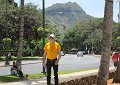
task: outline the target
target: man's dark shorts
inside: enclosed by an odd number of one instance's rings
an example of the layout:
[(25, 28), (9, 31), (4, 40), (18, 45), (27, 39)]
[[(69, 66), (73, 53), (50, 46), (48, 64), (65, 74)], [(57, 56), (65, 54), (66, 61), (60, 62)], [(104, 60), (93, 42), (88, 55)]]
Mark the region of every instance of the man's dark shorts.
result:
[(114, 62), (114, 66), (117, 67), (118, 66), (118, 62)]

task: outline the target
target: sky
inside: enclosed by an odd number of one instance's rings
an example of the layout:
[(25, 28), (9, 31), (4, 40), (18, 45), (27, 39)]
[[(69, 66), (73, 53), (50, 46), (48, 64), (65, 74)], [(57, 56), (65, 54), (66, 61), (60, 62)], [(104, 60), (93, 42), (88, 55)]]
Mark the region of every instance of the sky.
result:
[[(95, 17), (99, 18), (104, 17), (104, 12), (105, 0), (45, 0), (45, 8), (46, 8), (53, 5), (53, 4), (60, 3), (75, 2), (81, 7), (82, 7), (83, 10), (88, 14)], [(112, 0), (114, 1), (113, 14), (113, 20), (117, 22), (118, 22), (118, 16), (117, 18), (118, 13), (119, 9), (118, 11), (119, 7), (118, 9), (119, 5), (118, 7), (119, 3), (118, 5), (117, 0)], [(42, 1), (44, 0), (25, 0), (25, 4), (30, 3), (30, 2), (35, 4), (38, 5), (38, 8), (39, 6), (42, 10)], [(13, 0), (18, 3), (21, 1), (19, 0)]]

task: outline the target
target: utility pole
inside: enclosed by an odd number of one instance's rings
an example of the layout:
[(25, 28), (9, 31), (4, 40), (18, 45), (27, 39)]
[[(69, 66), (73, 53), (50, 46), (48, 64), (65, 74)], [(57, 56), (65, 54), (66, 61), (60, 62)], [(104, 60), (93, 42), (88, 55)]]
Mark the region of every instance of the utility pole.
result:
[(8, 6), (7, 2), (8, 4), (7, 0), (5, 0), (5, 29), (6, 27), (5, 31), (6, 29), (6, 34), (5, 47), (5, 55), (6, 57), (5, 66), (8, 66), (9, 65), (8, 54), (8, 45), (7, 41), (8, 35), (8, 31), (7, 26), (8, 28), (7, 23), (7, 4)]
[[(43, 23), (42, 27), (43, 25), (43, 33), (44, 31), (43, 36), (43, 47), (44, 49), (45, 41), (45, 0), (43, 0), (43, 11), (42, 12), (43, 20), (42, 25)], [(43, 73), (46, 74), (44, 66), (43, 67)], [(44, 57), (43, 59), (43, 65), (44, 63)], [(43, 52), (44, 54), (44, 51)]]

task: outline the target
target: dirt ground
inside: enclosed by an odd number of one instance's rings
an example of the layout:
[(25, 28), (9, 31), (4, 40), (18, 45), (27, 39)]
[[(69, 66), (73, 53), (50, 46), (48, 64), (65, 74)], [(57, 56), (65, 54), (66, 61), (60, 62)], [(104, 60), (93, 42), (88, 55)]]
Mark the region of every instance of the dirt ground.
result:
[(108, 80), (108, 84), (106, 85), (120, 85), (120, 83), (114, 83), (112, 84), (113, 79), (109, 79), (111, 80)]

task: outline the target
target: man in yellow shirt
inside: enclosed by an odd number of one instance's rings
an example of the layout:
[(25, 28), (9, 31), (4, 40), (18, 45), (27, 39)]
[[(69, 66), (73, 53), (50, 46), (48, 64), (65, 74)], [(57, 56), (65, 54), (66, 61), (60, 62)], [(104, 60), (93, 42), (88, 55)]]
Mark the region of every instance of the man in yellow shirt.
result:
[(51, 67), (53, 67), (54, 73), (54, 75), (55, 85), (58, 85), (58, 64), (61, 57), (61, 45), (60, 47), (59, 42), (58, 44), (55, 40), (55, 35), (54, 34), (50, 34), (50, 38), (49, 36), (50, 42), (47, 43), (44, 48), (44, 67), (46, 68), (47, 66), (47, 85), (51, 85)]

